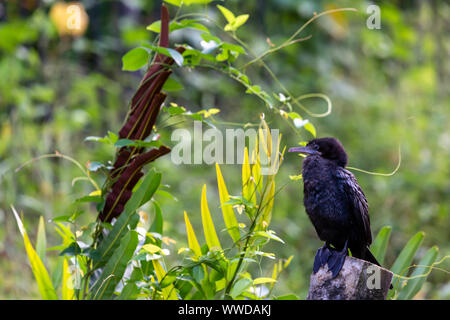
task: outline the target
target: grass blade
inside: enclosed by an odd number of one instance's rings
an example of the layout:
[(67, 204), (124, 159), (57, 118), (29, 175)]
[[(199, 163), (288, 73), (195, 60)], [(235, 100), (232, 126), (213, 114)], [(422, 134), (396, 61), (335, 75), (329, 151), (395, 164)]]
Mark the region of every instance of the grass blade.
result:
[(72, 277), (68, 264), (67, 260), (64, 256), (63, 264), (63, 268), (62, 287), (62, 300), (75, 300), (75, 293), (73, 289), (74, 288), (73, 283)]
[(410, 277), (413, 279), (408, 280), (406, 285), (400, 292), (398, 298), (400, 300), (408, 300), (413, 298), (420, 290), (426, 280), (429, 273), (430, 273), (432, 264), (436, 261), (439, 251), (438, 247), (435, 246), (429, 249), (425, 255), (420, 261)]
[(202, 221), (204, 232), (206, 242), (210, 250), (214, 249), (222, 249), (214, 226), (208, 206), (206, 194), (206, 185), (204, 185), (202, 190), (201, 201), (201, 211)]
[[(398, 286), (400, 278), (396, 275), (402, 276), (405, 274), (408, 268), (412, 262), (416, 252), (420, 246), (423, 240), (424, 236), (424, 232), (419, 232), (410, 239), (397, 258), (392, 267), (391, 270), (394, 274), (392, 282), (395, 289)], [(388, 295), (388, 298), (392, 298), (395, 293), (394, 290), (391, 290)]]
[(251, 171), (250, 167), (248, 151), (247, 146), (244, 151), (244, 160), (242, 166), (242, 185), (243, 187), (242, 192), (243, 198), (250, 202), (252, 202), (256, 205), (256, 196), (252, 189), (254, 189), (253, 186), (253, 182), (251, 176)]
[(39, 220), (38, 230), (36, 238), (36, 251), (42, 261), (45, 262), (46, 250), (46, 238), (45, 227), (44, 218), (41, 216)]
[(222, 212), (225, 224), (230, 235), (234, 242), (238, 242), (240, 238), (239, 226), (235, 214), (233, 210), (232, 205), (224, 203), (230, 200), (229, 194), (226, 187), (219, 165), (216, 162), (216, 166), (217, 180), (219, 193)]
[(184, 211), (184, 215), (187, 233), (189, 247), (197, 257), (203, 256), (202, 255), (201, 248), (199, 244), (196, 236), (192, 226), (187, 215), (186, 211)]
[[(164, 300), (178, 300), (173, 284), (171, 284), (166, 287), (162, 288), (162, 292)], [(162, 266), (158, 260), (152, 260), (155, 272), (159, 282), (161, 283), (162, 280), (166, 274), (166, 273)]]
[(393, 227), (389, 226), (384, 226), (378, 233), (376, 237), (371, 246), (371, 251), (372, 253), (380, 264), (383, 265), (384, 260), (387, 248), (391, 233)]
[(34, 275), (38, 285), (39, 291), (41, 295), (44, 300), (58, 300), (58, 297), (52, 283), (49, 275), (42, 261), (37, 253), (34, 249), (30, 241), (23, 224), (17, 212), (13, 206), (11, 206), (17, 223), (20, 231), (24, 240), (24, 243), (28, 258)]
[(265, 192), (264, 197), (262, 202), (262, 206), (261, 211), (262, 209), (261, 219), (259, 225), (263, 230), (267, 228), (271, 221), (272, 211), (273, 206), (274, 202), (275, 192), (275, 181), (273, 176), (269, 176), (268, 179), (267, 183), (269, 184), (266, 191)]

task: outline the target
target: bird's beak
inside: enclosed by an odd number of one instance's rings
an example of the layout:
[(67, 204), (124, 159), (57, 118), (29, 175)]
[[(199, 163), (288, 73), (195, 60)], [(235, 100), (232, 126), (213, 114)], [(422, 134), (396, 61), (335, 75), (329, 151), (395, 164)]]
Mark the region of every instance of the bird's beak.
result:
[(290, 152), (296, 152), (304, 154), (313, 155), (320, 155), (322, 154), (318, 151), (310, 147), (304, 146), (306, 147), (293, 147), (288, 150)]

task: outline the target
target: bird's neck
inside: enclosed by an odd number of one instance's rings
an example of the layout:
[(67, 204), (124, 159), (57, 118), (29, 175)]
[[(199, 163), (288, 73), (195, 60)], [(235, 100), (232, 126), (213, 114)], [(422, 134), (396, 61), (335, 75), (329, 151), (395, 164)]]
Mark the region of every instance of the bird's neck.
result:
[(303, 178), (305, 183), (313, 177), (315, 178), (320, 177), (325, 178), (332, 174), (333, 170), (336, 168), (337, 164), (334, 162), (317, 155), (311, 155), (306, 158), (303, 162), (302, 172)]

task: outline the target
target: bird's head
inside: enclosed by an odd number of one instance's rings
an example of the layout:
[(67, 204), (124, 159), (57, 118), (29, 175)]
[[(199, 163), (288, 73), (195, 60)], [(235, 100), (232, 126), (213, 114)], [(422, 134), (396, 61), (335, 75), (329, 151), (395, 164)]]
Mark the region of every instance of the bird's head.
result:
[(306, 146), (302, 147), (294, 147), (289, 149), (289, 152), (296, 152), (308, 155), (317, 155), (321, 157), (335, 162), (338, 166), (345, 167), (347, 164), (348, 158), (344, 148), (340, 141), (335, 138), (329, 137), (324, 138), (320, 138), (311, 140)]

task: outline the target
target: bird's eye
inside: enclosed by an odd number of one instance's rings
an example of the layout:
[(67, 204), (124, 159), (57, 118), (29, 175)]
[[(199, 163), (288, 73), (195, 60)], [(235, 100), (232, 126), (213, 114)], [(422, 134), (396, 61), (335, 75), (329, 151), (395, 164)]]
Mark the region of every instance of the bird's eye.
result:
[(319, 146), (316, 144), (314, 144), (312, 145), (313, 149), (318, 150), (319, 150)]

